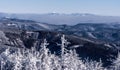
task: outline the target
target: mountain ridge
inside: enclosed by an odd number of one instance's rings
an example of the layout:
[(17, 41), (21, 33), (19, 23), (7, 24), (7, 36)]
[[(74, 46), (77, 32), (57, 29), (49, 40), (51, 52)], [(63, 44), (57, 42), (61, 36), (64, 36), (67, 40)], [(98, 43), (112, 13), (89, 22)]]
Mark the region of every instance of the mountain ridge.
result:
[(120, 17), (118, 16), (103, 16), (97, 15), (86, 13), (80, 14), (82, 13), (75, 13), (67, 14), (61, 13), (63, 14), (59, 13), (52, 13), (38, 14), (16, 14), (12, 13), (14, 14), (11, 14), (7, 13), (9, 14), (5, 13), (0, 13), (1, 17), (13, 18), (24, 19), (29, 20), (27, 19), (32, 20), (39, 22), (43, 22), (51, 24), (57, 24), (57, 25), (61, 24), (74, 25), (80, 23), (120, 23)]

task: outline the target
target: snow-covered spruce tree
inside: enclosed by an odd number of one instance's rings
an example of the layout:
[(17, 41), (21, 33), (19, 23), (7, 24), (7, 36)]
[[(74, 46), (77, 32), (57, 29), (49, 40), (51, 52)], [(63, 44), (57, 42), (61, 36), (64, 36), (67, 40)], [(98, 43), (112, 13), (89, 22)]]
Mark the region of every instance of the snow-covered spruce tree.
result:
[(61, 48), (61, 58), (60, 56), (61, 62), (62, 70), (106, 70), (106, 68), (102, 67), (102, 62), (100, 61), (101, 62), (91, 61), (84, 61), (79, 58), (81, 57), (78, 57), (78, 53), (77, 55), (76, 50), (68, 50), (64, 48), (67, 47), (67, 46), (69, 42), (65, 39), (65, 35), (64, 34), (61, 38), (61, 43), (62, 41)]
[(66, 48), (69, 42), (65, 39), (65, 35), (64, 34), (61, 38), (61, 43), (62, 41), (61, 48), (61, 62), (62, 70), (84, 70), (86, 68), (83, 63), (79, 58), (75, 50), (73, 51), (71, 50), (67, 51), (69, 50), (65, 49), (65, 46)]
[(113, 61), (113, 66), (111, 66), (111, 70), (120, 70), (120, 52), (119, 52), (117, 57), (116, 60)]
[(24, 65), (25, 65), (24, 69), (27, 70), (51, 70), (50, 67), (51, 69), (50, 64), (51, 66), (51, 62), (50, 59), (51, 61), (50, 56), (52, 54), (49, 53), (49, 49), (46, 48), (48, 44), (45, 38), (42, 44), (41, 42), (41, 50), (40, 51), (36, 51), (34, 46), (33, 48), (32, 46), (32, 49), (27, 51), (28, 52), (24, 53), (28, 55), (25, 55), (25, 60)]
[[(41, 45), (41, 50), (39, 52), (35, 50), (34, 46), (31, 50), (29, 49), (22, 49), (18, 48), (15, 52), (11, 54), (9, 48), (5, 50), (1, 55), (0, 53), (1, 68), (1, 70), (8, 70), (6, 69), (15, 70), (57, 70), (55, 69), (59, 70), (57, 69), (61, 66), (57, 65), (59, 64), (58, 61), (58, 57), (54, 55), (53, 55), (48, 51), (50, 50), (46, 48), (48, 44), (46, 40), (46, 38), (43, 43)], [(11, 65), (10, 63), (12, 63), (12, 66), (11, 68), (6, 67), (6, 65)]]
[[(22, 54), (23, 57), (21, 65), (22, 64), (23, 65), (22, 69), (28, 70), (32, 70), (35, 69), (36, 70), (36, 61), (37, 61), (36, 57), (33, 52), (33, 50), (30, 50), (26, 49), (25, 51), (25, 48), (23, 52), (24, 52), (26, 53)], [(25, 54), (26, 54), (26, 55), (25, 56)]]
[[(4, 66), (5, 66), (6, 62), (2, 57), (4, 57), (4, 55), (5, 53), (0, 54), (0, 70), (4, 69)], [(6, 56), (5, 57), (6, 57)]]
[(64, 34), (61, 38), (61, 57), (60, 55), (61, 61), (60, 60), (61, 69), (65, 70), (64, 69), (68, 68), (67, 64), (64, 63), (67, 62), (66, 59), (68, 56), (67, 57), (68, 54), (66, 49), (64, 48), (66, 47), (68, 43), (66, 39), (65, 40), (65, 36)]
[(52, 54), (51, 56), (50, 54), (50, 60), (51, 58), (50, 63), (51, 63), (50, 66), (50, 70), (62, 70), (60, 62), (60, 58), (57, 56)]
[(5, 66), (7, 65), (7, 63), (9, 60), (10, 53), (9, 50), (11, 48), (6, 49), (4, 52), (3, 51), (0, 55), (0, 59), (1, 65), (1, 70), (5, 70), (9, 68)]
[(42, 47), (40, 51), (41, 55), (41, 60), (40, 69), (43, 70), (51, 70), (51, 55), (48, 48), (47, 49), (47, 45), (49, 45), (46, 40), (47, 39), (44, 39), (44, 43), (41, 44), (41, 48)]
[(108, 70), (101, 65), (103, 65), (101, 61), (101, 59), (99, 62), (90, 60), (90, 62), (87, 58), (85, 62), (86, 70)]
[[(16, 70), (21, 70), (22, 68), (22, 64), (23, 56), (20, 51), (20, 49), (17, 49), (17, 52), (13, 53), (15, 54), (10, 54), (13, 56), (9, 56), (11, 57), (9, 58), (13, 60), (10, 61), (14, 63), (14, 65), (13, 69)], [(12, 59), (12, 58), (13, 58), (14, 59)]]
[(66, 56), (64, 64), (65, 65), (67, 70), (85, 70), (86, 68), (86, 67), (83, 62), (84, 61), (80, 60), (80, 56), (79, 58), (78, 55), (75, 50), (70, 50), (69, 52), (65, 54), (65, 58)]
[(59, 57), (54, 54), (51, 54), (48, 48), (47, 49), (47, 45), (49, 45), (49, 43), (47, 43), (47, 42), (45, 38), (43, 43), (41, 43), (41, 48), (39, 52), (40, 52), (40, 57), (41, 63), (39, 64), (40, 70), (61, 70), (61, 68), (59, 62)]

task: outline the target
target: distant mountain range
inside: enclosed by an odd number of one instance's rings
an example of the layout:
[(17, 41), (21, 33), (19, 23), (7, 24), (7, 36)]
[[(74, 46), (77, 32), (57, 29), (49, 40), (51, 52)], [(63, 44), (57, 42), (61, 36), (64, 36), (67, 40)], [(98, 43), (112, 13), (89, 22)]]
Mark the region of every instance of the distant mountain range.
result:
[(103, 23), (89, 23), (91, 22), (87, 23), (80, 23), (73, 25), (64, 25), (50, 24), (46, 23), (38, 22), (31, 20), (18, 19), (14, 18), (3, 18), (1, 19), (0, 20), (0, 29), (5, 29), (5, 28), (9, 30), (9, 28), (18, 29), (18, 28), (20, 29), (34, 31), (42, 31), (40, 30), (45, 31), (58, 32), (63, 33), (67, 35), (72, 35), (76, 36), (81, 37), (92, 40), (95, 42), (99, 41), (97, 40), (104, 42), (109, 42), (116, 43), (120, 45), (119, 41), (120, 39), (120, 24), (116, 23), (111, 23), (107, 24)]
[(77, 13), (69, 14), (63, 14), (55, 13), (41, 14), (14, 14), (0, 13), (0, 17), (3, 18), (1, 17), (12, 18), (24, 19), (29, 20), (27, 19), (32, 20), (39, 22), (42, 22), (52, 24), (57, 24), (57, 25), (61, 24), (74, 25), (80, 23), (120, 23), (120, 17), (116, 16), (102, 16), (91, 14), (86, 14), (88, 13), (84, 14)]
[[(60, 40), (62, 34), (65, 34), (67, 41), (71, 43), (65, 48), (70, 49), (76, 49), (76, 50), (80, 57), (84, 58), (89, 57), (90, 59), (97, 60), (100, 58), (104, 62), (104, 66), (107, 66), (112, 63), (111, 62), (110, 59), (115, 59), (115, 58), (117, 55), (118, 51), (120, 51), (120, 24), (116, 23), (111, 23), (107, 24), (103, 23), (97, 23), (88, 22), (84, 23), (80, 22), (78, 24), (70, 25), (66, 25), (48, 24), (48, 23), (31, 20), (20, 19), (16, 18), (4, 17), (4, 13), (3, 16), (1, 14), (0, 25), (0, 31), (1, 29), (0, 36), (3, 38), (0, 38), (1, 40), (6, 41), (8, 38), (9, 40), (9, 41), (2, 44), (14, 47), (23, 48), (21, 47), (31, 48), (37, 42), (36, 46), (39, 46), (43, 40), (44, 39), (46, 39), (48, 41), (49, 45), (48, 47), (52, 53), (56, 52), (56, 54), (59, 54), (60, 48), (59, 44), (61, 43)], [(61, 14), (47, 14), (53, 16), (55, 15), (56, 16)], [(78, 16), (80, 15), (72, 14), (71, 15)], [(61, 15), (64, 15), (68, 16), (70, 15), (63, 14)], [(38, 47), (37, 47), (38, 49), (40, 48)]]

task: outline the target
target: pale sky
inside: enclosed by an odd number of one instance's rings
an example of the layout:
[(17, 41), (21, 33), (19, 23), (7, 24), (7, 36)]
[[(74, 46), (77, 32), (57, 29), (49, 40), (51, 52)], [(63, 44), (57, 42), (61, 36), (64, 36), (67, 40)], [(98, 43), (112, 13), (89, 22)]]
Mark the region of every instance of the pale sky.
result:
[(0, 0), (0, 12), (11, 13), (32, 13), (36, 14), (43, 13), (54, 13), (52, 12), (61, 13), (69, 13), (67, 14), (72, 13), (88, 13), (102, 15), (116, 16), (120, 16), (120, 0)]

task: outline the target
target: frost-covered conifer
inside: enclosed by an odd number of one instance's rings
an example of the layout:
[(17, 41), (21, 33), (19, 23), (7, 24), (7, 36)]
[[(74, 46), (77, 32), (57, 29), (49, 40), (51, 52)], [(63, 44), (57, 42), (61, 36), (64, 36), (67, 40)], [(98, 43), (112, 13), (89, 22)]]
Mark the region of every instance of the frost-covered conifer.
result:
[(119, 52), (117, 57), (116, 60), (113, 61), (113, 67), (112, 65), (111, 69), (116, 70), (120, 70), (120, 52)]
[[(11, 50), (9, 48), (4, 51), (4, 52), (0, 54), (1, 70), (8, 70), (6, 69), (13, 70), (105, 70), (102, 66), (102, 62), (88, 61), (84, 62), (83, 59), (82, 61), (76, 52), (75, 50), (67, 50), (66, 47), (68, 46), (69, 42), (65, 39), (65, 35), (64, 34), (61, 38), (61, 54), (62, 55), (58, 56), (54, 54), (51, 54), (49, 49), (46, 47), (49, 45), (46, 40), (45, 38), (42, 44), (41, 42), (41, 47), (40, 51), (36, 51), (36, 48), (34, 47), (31, 48), (33, 49), (19, 48), (16, 50), (14, 48), (14, 52), (11, 52)], [(117, 61), (119, 60), (119, 56), (117, 60)], [(116, 61), (115, 62), (116, 64)]]
[(69, 50), (65, 49), (65, 46), (66, 48), (69, 42), (65, 39), (65, 35), (64, 34), (61, 38), (61, 43), (62, 41), (61, 48), (61, 63), (62, 69), (67, 70), (79, 70), (81, 67), (81, 69), (85, 69), (85, 67), (83, 63), (79, 58), (75, 50), (73, 51), (71, 50), (67, 51)]
[(42, 47), (40, 51), (42, 52), (41, 55), (41, 68), (44, 70), (51, 70), (50, 65), (51, 65), (51, 61), (50, 56), (51, 55), (48, 48), (47, 49), (47, 45), (49, 45), (46, 40), (45, 38), (44, 41), (41, 45), (41, 47)]

